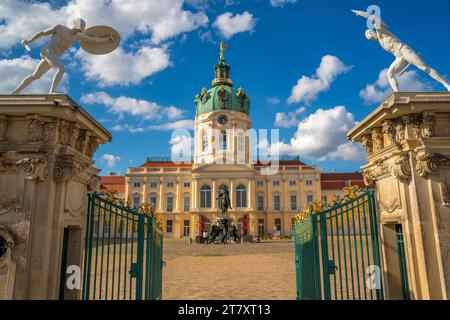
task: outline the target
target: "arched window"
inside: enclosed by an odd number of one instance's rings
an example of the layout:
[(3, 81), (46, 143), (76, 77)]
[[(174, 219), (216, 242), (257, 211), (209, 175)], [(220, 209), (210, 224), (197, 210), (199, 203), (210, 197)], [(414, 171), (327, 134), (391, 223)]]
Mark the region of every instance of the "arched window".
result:
[(170, 193), (166, 195), (166, 211), (169, 212), (173, 212), (174, 206), (174, 195), (171, 193)]
[(135, 208), (139, 208), (140, 204), (140, 196), (137, 194), (136, 193), (133, 197), (133, 207)]
[(155, 193), (150, 193), (149, 198), (149, 203), (150, 205), (155, 207), (155, 209), (157, 205), (157, 201), (158, 195)]
[(203, 208), (211, 208), (211, 187), (207, 185), (203, 185), (200, 189), (200, 207)]
[(237, 151), (240, 152), (244, 152), (245, 150), (245, 137), (243, 133), (242, 132), (238, 132), (237, 137)]
[(236, 191), (236, 207), (239, 208), (246, 208), (247, 206), (247, 194), (246, 187), (242, 184), (241, 184), (237, 186)]
[[(229, 190), (227, 185), (223, 184), (219, 186), (217, 190), (217, 197), (216, 197), (217, 199), (220, 194), (222, 192), (220, 191)], [(219, 206), (217, 202), (217, 207), (219, 207)], [(218, 202), (218, 198), (217, 201)]]
[(219, 151), (224, 151), (228, 149), (227, 146), (227, 133), (224, 131), (223, 131), (219, 133), (219, 145), (218, 147)]

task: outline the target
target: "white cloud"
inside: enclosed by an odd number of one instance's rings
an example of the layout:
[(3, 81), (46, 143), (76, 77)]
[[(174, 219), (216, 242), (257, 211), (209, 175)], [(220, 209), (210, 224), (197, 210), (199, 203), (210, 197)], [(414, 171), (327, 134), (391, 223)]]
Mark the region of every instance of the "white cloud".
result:
[(267, 103), (272, 105), (276, 105), (280, 104), (281, 101), (280, 100), (278, 97), (270, 97), (266, 99), (266, 101)]
[[(365, 88), (360, 91), (359, 94), (366, 104), (374, 104), (379, 102), (386, 98), (392, 91), (392, 89), (390, 85), (387, 77), (387, 73), (388, 69), (384, 68), (379, 74), (377, 81), (371, 84), (367, 84)], [(430, 84), (422, 82), (419, 77), (418, 73), (414, 69), (406, 72), (401, 76), (397, 78), (400, 87), (402, 91), (420, 92), (424, 91), (428, 91), (432, 90), (432, 86)]]
[(121, 158), (118, 156), (106, 153), (100, 159), (101, 162), (105, 164), (107, 168), (111, 168), (115, 167), (118, 162), (120, 162)]
[(256, 22), (252, 14), (246, 11), (241, 14), (237, 13), (234, 15), (230, 12), (223, 13), (216, 18), (214, 25), (219, 31), (223, 37), (227, 39), (238, 33), (245, 32), (253, 32)]
[(302, 76), (297, 83), (292, 89), (290, 97), (288, 99), (289, 104), (300, 102), (304, 102), (307, 103), (315, 100), (319, 93), (329, 90), (331, 84), (339, 74), (349, 71), (352, 67), (344, 64), (340, 59), (335, 56), (329, 55), (322, 56), (321, 65), (316, 69), (316, 73), (313, 77)]
[(160, 130), (167, 131), (180, 129), (193, 130), (194, 126), (194, 121), (189, 119), (184, 119), (186, 120), (177, 120), (179, 121), (164, 123), (166, 124), (151, 125), (146, 128), (146, 130)]
[(286, 113), (280, 112), (276, 113), (275, 121), (274, 125), (278, 127), (282, 127), (287, 128), (294, 127), (298, 124), (297, 116), (305, 111), (305, 107), (301, 107), (293, 112)]
[(53, 9), (48, 3), (14, 0), (2, 0), (0, 4), (0, 21), (5, 21), (0, 27), (0, 48), (10, 48), (25, 38), (29, 37), (34, 33), (56, 24), (66, 24), (77, 16), (85, 19), (88, 25), (107, 25), (116, 28), (124, 39), (137, 32), (151, 36), (152, 42), (156, 44), (185, 32), (188, 32), (208, 24), (208, 18), (204, 12), (200, 11), (196, 13), (183, 9), (184, 0), (135, 0), (131, 2), (127, 0), (72, 0), (58, 9)]
[(146, 120), (156, 120), (160, 121), (177, 119), (183, 115), (184, 111), (173, 106), (165, 107), (158, 105), (157, 103), (146, 100), (133, 98), (122, 96), (114, 98), (104, 92), (88, 93), (81, 97), (81, 102), (92, 105), (93, 104), (101, 104), (106, 106), (109, 112), (117, 115), (121, 119), (127, 114), (133, 116), (142, 118)]
[(131, 126), (128, 124), (117, 124), (110, 128), (111, 131), (120, 132), (127, 131), (131, 133), (138, 133), (146, 131), (141, 127), (135, 127)]
[(63, 8), (59, 10), (53, 10), (49, 3), (28, 2), (15, 0), (2, 0), (0, 3), (0, 49), (9, 49), (15, 45), (20, 43), (21, 40), (31, 37), (34, 33), (52, 26), (49, 24), (66, 24), (68, 16)]
[(171, 123), (167, 124), (163, 124), (144, 126), (133, 126), (129, 124), (117, 124), (109, 128), (111, 131), (118, 132), (140, 133), (152, 131), (172, 131), (180, 129), (181, 130), (193, 130), (194, 123), (193, 120), (181, 120)]
[(172, 155), (177, 155), (175, 156), (181, 157), (192, 154), (193, 153), (194, 143), (193, 138), (189, 136), (181, 135), (175, 135), (177, 136), (173, 136), (169, 142), (171, 146), (171, 151)]
[(97, 56), (86, 53), (81, 49), (77, 51), (76, 56), (82, 60), (82, 68), (85, 74), (88, 79), (98, 81), (100, 86), (115, 85), (117, 84), (122, 85), (139, 84), (145, 78), (165, 69), (170, 65), (169, 56), (166, 46), (161, 47), (142, 47), (136, 53), (126, 52), (120, 47), (108, 55)]
[[(27, 56), (23, 56), (17, 58), (0, 60), (0, 74), (2, 77), (0, 83), (0, 93), (9, 93), (17, 87), (24, 77), (34, 72), (39, 60), (31, 58)], [(56, 71), (52, 68), (40, 79), (35, 81), (22, 92), (26, 93), (45, 93), (49, 92), (53, 76)], [(67, 84), (67, 77), (65, 74), (57, 92), (61, 92)]]
[[(21, 40), (29, 38), (35, 33), (56, 24), (68, 25), (75, 17), (81, 17), (86, 20), (88, 27), (94, 25), (108, 25), (118, 30), (124, 43), (138, 33), (143, 36), (144, 47), (137, 49), (126, 49), (134, 46), (122, 46), (112, 53), (104, 56), (95, 56), (86, 54), (81, 49), (76, 55), (82, 62), (82, 69), (89, 80), (98, 81), (100, 86), (138, 84), (144, 79), (170, 66), (170, 57), (168, 51), (168, 44), (160, 44), (164, 41), (207, 25), (209, 21), (207, 15), (202, 11), (195, 12), (183, 9), (184, 0), (135, 0), (131, 2), (127, 0), (71, 0), (59, 8), (52, 8), (51, 4), (34, 1), (12, 0), (1, 0), (0, 5), (0, 50), (7, 51), (20, 44)], [(33, 43), (31, 47), (35, 50), (41, 45)], [(49, 40), (44, 39), (39, 42)]]
[(293, 4), (297, 2), (297, 0), (270, 0), (270, 2), (271, 6), (276, 7), (282, 7), (288, 3)]
[(120, 132), (126, 131), (132, 133), (139, 133), (151, 131), (171, 131), (180, 129), (183, 130), (193, 130), (194, 126), (194, 121), (189, 119), (181, 120), (166, 123), (144, 126), (134, 126), (127, 124), (119, 124), (115, 125), (110, 128), (111, 131)]
[(213, 36), (211, 31), (210, 30), (202, 31), (200, 30), (198, 34), (199, 37), (202, 42), (208, 42), (215, 43), (213, 39)]
[(305, 158), (317, 160), (336, 159), (353, 160), (358, 161), (363, 159), (365, 152), (361, 146), (348, 141), (345, 134), (356, 124), (353, 114), (347, 111), (344, 106), (337, 106), (330, 109), (319, 109), (314, 113), (302, 120), (299, 124), (296, 132), (289, 143), (280, 142), (276, 145), (271, 146), (271, 148), (279, 147), (280, 154), (297, 154)]

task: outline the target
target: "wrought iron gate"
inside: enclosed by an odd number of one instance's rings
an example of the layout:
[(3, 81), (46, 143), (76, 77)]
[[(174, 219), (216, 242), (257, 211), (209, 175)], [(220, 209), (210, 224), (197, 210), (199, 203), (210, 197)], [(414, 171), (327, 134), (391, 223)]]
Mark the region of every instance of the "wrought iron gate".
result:
[(297, 290), (297, 299), (318, 300), (378, 300), (383, 299), (383, 293), (379, 247), (379, 242), (374, 191), (367, 190), (358, 195), (350, 185), (349, 195), (329, 207), (321, 202), (316, 201), (307, 212), (303, 212), (298, 218), (294, 231)]
[(89, 194), (84, 257), (82, 300), (136, 300), (161, 299), (162, 293), (162, 252), (163, 240), (161, 227), (157, 219), (151, 215), (148, 209), (138, 212), (110, 195), (106, 200), (97, 193)]

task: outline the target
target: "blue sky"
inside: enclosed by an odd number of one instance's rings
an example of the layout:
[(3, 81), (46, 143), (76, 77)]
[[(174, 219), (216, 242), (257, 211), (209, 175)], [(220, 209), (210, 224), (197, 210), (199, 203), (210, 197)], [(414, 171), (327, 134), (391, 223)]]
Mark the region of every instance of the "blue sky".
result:
[[(113, 133), (113, 141), (99, 148), (95, 156), (96, 164), (105, 174), (110, 171), (126, 171), (126, 167), (142, 165), (147, 155), (170, 155), (171, 127), (190, 128), (194, 115), (193, 99), (203, 86), (209, 87), (213, 76), (213, 67), (218, 58), (218, 44), (222, 39), (230, 46), (225, 58), (231, 66), (231, 77), (237, 87), (242, 86), (251, 98), (251, 116), (254, 128), (279, 129), (283, 153), (299, 153), (305, 162), (319, 164), (323, 170), (354, 171), (364, 164), (364, 154), (360, 147), (346, 142), (345, 133), (355, 122), (363, 119), (390, 90), (381, 72), (392, 63), (393, 58), (376, 43), (365, 40), (366, 20), (351, 14), (351, 9), (365, 10), (372, 3), (381, 7), (381, 19), (388, 24), (391, 31), (421, 54), (428, 64), (450, 79), (450, 0), (421, 1), (305, 0), (274, 1), (266, 0), (149, 0), (133, 1), (134, 7), (129, 8), (120, 0), (33, 1), (1, 0), (0, 5), (0, 74), (4, 80), (0, 87), (2, 93), (10, 92), (23, 76), (32, 71), (38, 60), (42, 41), (33, 44), (30, 56), (20, 47), (20, 40), (52, 24), (65, 23), (73, 16), (80, 15), (86, 19), (88, 26), (106, 24), (118, 29), (122, 37), (121, 49), (107, 57), (93, 57), (83, 53), (77, 45), (62, 58), (69, 71), (61, 90), (66, 92)], [(445, 90), (442, 86), (413, 67), (401, 78), (402, 91)], [(30, 88), (28, 92), (47, 92), (52, 72)]]

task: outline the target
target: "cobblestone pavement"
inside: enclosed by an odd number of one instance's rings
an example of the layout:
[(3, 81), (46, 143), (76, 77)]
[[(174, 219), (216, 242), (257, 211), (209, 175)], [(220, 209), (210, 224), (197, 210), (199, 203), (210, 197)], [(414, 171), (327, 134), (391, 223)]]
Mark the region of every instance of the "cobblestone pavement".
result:
[(194, 299), (198, 300), (213, 299), (247, 299), (251, 300), (268, 299), (295, 299), (295, 289), (294, 246), (292, 240), (266, 241), (259, 243), (234, 244), (220, 245), (189, 244), (188, 239), (177, 239), (165, 238), (164, 243), (164, 259), (166, 266), (163, 270), (163, 299)]

